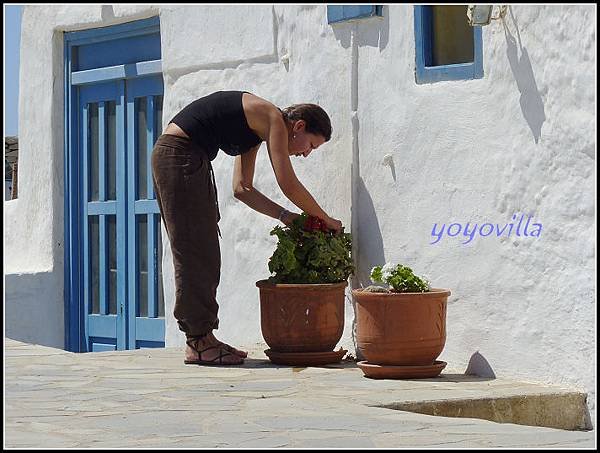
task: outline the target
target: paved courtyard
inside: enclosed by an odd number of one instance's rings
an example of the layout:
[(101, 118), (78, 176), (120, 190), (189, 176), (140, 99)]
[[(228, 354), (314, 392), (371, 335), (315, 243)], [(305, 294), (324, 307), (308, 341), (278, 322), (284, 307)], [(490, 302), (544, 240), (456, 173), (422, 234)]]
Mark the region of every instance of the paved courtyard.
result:
[(352, 360), (334, 366), (299, 368), (271, 364), (263, 353), (264, 345), (250, 347), (250, 357), (242, 367), (223, 368), (184, 365), (182, 349), (174, 348), (80, 354), (5, 339), (5, 394), (4, 448), (299, 448), (494, 448), (596, 448), (595, 431), (569, 430), (495, 422), (474, 418), (441, 417), (392, 409), (395, 405), (408, 402), (440, 401), (491, 398), (497, 401), (516, 395), (568, 394), (567, 390), (501, 379), (485, 379), (446, 371), (437, 379), (415, 380), (374, 380), (366, 378)]

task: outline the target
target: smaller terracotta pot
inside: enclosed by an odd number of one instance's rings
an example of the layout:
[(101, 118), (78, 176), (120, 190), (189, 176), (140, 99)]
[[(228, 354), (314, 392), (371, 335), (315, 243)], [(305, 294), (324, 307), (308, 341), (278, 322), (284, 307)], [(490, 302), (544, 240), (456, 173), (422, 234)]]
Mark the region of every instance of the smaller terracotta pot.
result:
[(267, 344), (273, 352), (323, 352), (332, 351), (342, 336), (344, 325), (344, 310), (346, 282), (331, 284), (271, 284), (266, 280), (261, 280), (256, 283), (260, 293), (261, 324), (262, 334)]
[(446, 307), (447, 299), (451, 292), (447, 290), (432, 288), (430, 292), (418, 293), (378, 293), (353, 290), (352, 294), (356, 303), (356, 334), (358, 350), (370, 364), (406, 366), (432, 365), (444, 348), (446, 337)]

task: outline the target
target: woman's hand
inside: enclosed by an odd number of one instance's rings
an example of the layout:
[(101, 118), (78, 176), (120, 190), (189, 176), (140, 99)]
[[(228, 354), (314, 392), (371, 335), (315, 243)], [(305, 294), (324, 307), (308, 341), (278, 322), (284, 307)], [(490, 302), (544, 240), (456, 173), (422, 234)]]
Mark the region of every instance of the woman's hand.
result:
[(330, 217), (326, 217), (324, 220), (326, 226), (329, 230), (333, 230), (336, 234), (341, 232), (343, 228), (342, 223), (341, 221)]
[[(337, 234), (343, 230), (342, 221), (329, 217), (327, 217), (321, 221), (323, 221), (327, 229), (333, 231)], [(281, 217), (281, 221), (287, 226), (291, 226), (293, 222), (296, 218), (300, 217), (300, 215), (286, 210), (285, 214)]]
[(281, 221), (287, 226), (291, 226), (293, 222), (296, 218), (300, 217), (300, 215), (289, 211), (286, 211), (282, 217)]

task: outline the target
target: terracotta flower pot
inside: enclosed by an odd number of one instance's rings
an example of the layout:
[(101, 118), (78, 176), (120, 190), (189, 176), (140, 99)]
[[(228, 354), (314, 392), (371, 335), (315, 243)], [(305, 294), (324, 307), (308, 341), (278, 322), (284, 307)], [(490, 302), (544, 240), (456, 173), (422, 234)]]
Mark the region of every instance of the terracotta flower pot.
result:
[(419, 293), (378, 293), (353, 290), (352, 294), (356, 303), (356, 330), (357, 346), (367, 362), (373, 364), (403, 366), (432, 365), (444, 348), (446, 336), (446, 310), (447, 298), (451, 293), (448, 289), (433, 289), (429, 292)]
[(265, 280), (261, 280), (256, 283), (260, 293), (261, 324), (262, 334), (268, 346), (275, 352), (321, 352), (332, 351), (342, 336), (344, 325), (344, 315), (345, 289), (347, 282), (331, 284), (272, 284)]

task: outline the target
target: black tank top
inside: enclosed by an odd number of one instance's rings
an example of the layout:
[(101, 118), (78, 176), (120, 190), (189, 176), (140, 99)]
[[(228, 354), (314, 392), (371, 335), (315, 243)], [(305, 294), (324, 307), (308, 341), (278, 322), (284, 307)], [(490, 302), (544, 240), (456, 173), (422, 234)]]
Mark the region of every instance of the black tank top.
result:
[(171, 121), (181, 128), (191, 139), (195, 143), (207, 153), (208, 158), (212, 161), (216, 156), (219, 148), (229, 155), (234, 156), (242, 154), (263, 141), (249, 128), (242, 104), (242, 95), (247, 91), (219, 91), (194, 101), (181, 110)]

